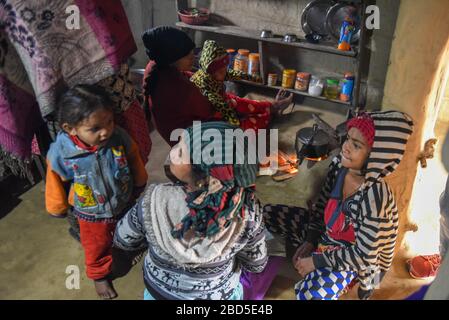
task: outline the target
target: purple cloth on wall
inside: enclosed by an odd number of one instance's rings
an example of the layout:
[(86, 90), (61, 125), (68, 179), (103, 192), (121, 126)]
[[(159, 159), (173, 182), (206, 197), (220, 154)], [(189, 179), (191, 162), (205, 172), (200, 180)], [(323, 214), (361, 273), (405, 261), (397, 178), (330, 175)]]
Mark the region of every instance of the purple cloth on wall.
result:
[(278, 272), (285, 258), (276, 256), (270, 256), (268, 260), (267, 264), (263, 272), (259, 273), (254, 273), (243, 271), (241, 275), (240, 282), (243, 286), (244, 292), (244, 300), (263, 300), (266, 294)]
[(96, 36), (98, 41), (102, 47), (109, 62), (115, 70), (119, 68), (121, 63), (138, 50), (132, 34), (125, 11), (120, 0), (75, 0), (76, 5), (78, 6), (82, 15)]
[[(30, 159), (31, 155), (31, 144), (34, 132), (43, 122), (40, 114), (39, 107), (34, 96), (23, 90), (9, 81), (0, 73), (0, 154), (5, 153), (0, 158), (7, 162), (8, 167), (16, 174), (24, 173), (25, 162), (21, 162)], [(15, 166), (5, 155), (10, 154), (12, 159), (17, 159)], [(0, 169), (0, 171), (4, 170), (4, 167)]]

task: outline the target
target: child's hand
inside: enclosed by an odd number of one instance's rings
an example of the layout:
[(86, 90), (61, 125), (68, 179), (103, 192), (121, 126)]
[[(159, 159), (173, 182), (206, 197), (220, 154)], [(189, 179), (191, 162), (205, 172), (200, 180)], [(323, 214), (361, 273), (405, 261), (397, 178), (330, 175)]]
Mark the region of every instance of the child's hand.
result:
[(282, 115), (284, 110), (288, 108), (292, 102), (293, 98), (293, 93), (290, 93), (290, 96), (286, 90), (281, 89), (277, 94), (273, 103), (272, 102), (273, 108), (273, 112), (278, 115)]
[(303, 258), (310, 257), (315, 249), (315, 246), (311, 243), (306, 241), (300, 246), (299, 246), (292, 259), (293, 265), (296, 265), (298, 259)]
[(313, 262), (313, 258), (311, 257), (307, 257), (309, 258), (299, 258), (296, 263), (295, 266), (295, 268), (299, 274), (303, 277), (304, 277), (308, 274), (316, 269), (314, 264)]

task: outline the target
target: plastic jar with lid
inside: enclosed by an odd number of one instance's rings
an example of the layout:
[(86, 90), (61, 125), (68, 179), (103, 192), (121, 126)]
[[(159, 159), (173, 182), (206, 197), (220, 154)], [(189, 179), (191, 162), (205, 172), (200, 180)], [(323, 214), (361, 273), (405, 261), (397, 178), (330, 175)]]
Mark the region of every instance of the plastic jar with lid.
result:
[(323, 91), (324, 83), (322, 79), (316, 76), (313, 76), (312, 74), (309, 84), (308, 93), (312, 96), (321, 96), (321, 95)]
[(249, 59), (248, 74), (252, 75), (253, 76), (260, 76), (260, 57), (258, 53), (252, 53), (250, 54), (249, 55)]
[(239, 49), (234, 61), (234, 70), (239, 71), (246, 73), (248, 72), (249, 56), (249, 50), (245, 49)]
[(295, 83), (296, 70), (292, 69), (286, 69), (283, 71), (282, 86), (284, 88), (293, 88), (293, 87)]
[(339, 95), (339, 80), (334, 78), (330, 78), (326, 79), (326, 85), (324, 91), (324, 96), (328, 99), (337, 99)]
[(307, 91), (309, 84), (311, 74), (306, 72), (298, 72), (296, 76), (295, 89), (299, 91)]

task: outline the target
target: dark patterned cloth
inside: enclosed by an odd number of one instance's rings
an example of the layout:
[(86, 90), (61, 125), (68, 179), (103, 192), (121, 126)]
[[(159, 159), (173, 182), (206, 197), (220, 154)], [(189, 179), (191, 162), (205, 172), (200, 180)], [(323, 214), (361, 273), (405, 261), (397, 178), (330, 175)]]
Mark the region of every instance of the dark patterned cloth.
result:
[(309, 213), (306, 209), (299, 207), (284, 205), (276, 205), (268, 204), (263, 207), (263, 212), (265, 224), (268, 231), (286, 238), (286, 242), (291, 244), (295, 247), (298, 247), (305, 242), (309, 221)]

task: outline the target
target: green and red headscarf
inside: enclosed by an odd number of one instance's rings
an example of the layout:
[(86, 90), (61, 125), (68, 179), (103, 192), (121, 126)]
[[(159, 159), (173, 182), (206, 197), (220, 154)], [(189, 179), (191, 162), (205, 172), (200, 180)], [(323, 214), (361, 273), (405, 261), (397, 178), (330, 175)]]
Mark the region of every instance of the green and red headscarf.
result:
[[(229, 226), (236, 217), (244, 218), (245, 210), (252, 207), (255, 200), (254, 189), (258, 164), (248, 162), (252, 159), (248, 158), (248, 141), (233, 138), (231, 143), (225, 139), (226, 131), (230, 132), (239, 128), (224, 122), (209, 122), (201, 124), (195, 131), (193, 127), (186, 129), (184, 137), (190, 154), (190, 159), (193, 167), (207, 176), (208, 183), (198, 191), (188, 193), (186, 200), (189, 212), (173, 230), (172, 235), (176, 238), (182, 238), (187, 231), (192, 230), (199, 237), (211, 237)], [(222, 152), (219, 161), (208, 158), (208, 154), (202, 154), (206, 147), (210, 150), (212, 144)], [(205, 130), (212, 130), (214, 138), (203, 142)], [(199, 163), (194, 163), (194, 153), (204, 155)], [(226, 162), (232, 153), (232, 164)], [(235, 153), (244, 149), (244, 155)], [(214, 137), (221, 137), (220, 141), (216, 141)]]

